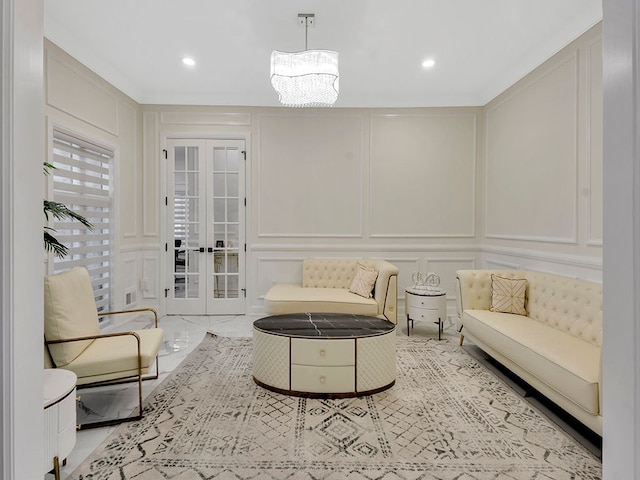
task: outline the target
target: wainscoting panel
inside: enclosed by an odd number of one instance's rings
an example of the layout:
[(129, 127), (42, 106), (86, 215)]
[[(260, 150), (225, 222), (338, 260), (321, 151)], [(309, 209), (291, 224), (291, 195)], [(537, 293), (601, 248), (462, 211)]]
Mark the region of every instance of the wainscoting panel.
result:
[(159, 257), (146, 252), (142, 256), (142, 270), (141, 283), (142, 295), (145, 300), (159, 300), (161, 296), (160, 294), (161, 288), (161, 276), (162, 274), (159, 267)]
[(426, 272), (432, 272), (437, 273), (440, 278), (440, 288), (446, 289), (448, 307), (453, 306), (455, 311), (455, 303), (457, 295), (455, 279), (457, 270), (466, 269), (476, 269), (476, 262), (475, 258), (461, 257), (446, 257), (440, 258), (430, 257), (426, 259)]
[(475, 237), (475, 190), (477, 113), (450, 113), (416, 114), (373, 115), (371, 121), (370, 213), (371, 237)]
[(362, 150), (363, 120), (361, 115), (308, 115), (285, 113), (259, 115), (259, 132), (257, 158), (257, 196), (255, 204), (258, 220), (258, 237), (362, 237), (363, 185), (363, 154)]
[(603, 265), (601, 257), (593, 257), (545, 252), (541, 251), (491, 246), (483, 246), (481, 268), (492, 269), (512, 269), (541, 271), (591, 281), (597, 283), (602, 283)]
[(286, 257), (288, 258), (259, 256), (255, 258), (257, 286), (257, 299), (261, 300), (273, 284), (280, 283), (301, 284), (302, 280), (302, 263), (305, 257)]
[(393, 250), (387, 246), (371, 245), (365, 251), (347, 245), (324, 247), (318, 244), (311, 247), (287, 245), (272, 245), (260, 244), (248, 254), (248, 270), (250, 303), (248, 310), (255, 314), (264, 313), (263, 299), (265, 294), (274, 283), (286, 283), (301, 284), (302, 276), (302, 263), (305, 258), (317, 257), (334, 258), (382, 258), (397, 266), (399, 270), (398, 281), (398, 317), (401, 321), (404, 314), (405, 288), (413, 285), (412, 276), (414, 272), (435, 271), (440, 276), (442, 287), (448, 290), (448, 311), (450, 316), (455, 310), (455, 296), (453, 291), (455, 283), (455, 270), (463, 268), (473, 268), (480, 261), (477, 247), (463, 245), (439, 246), (423, 246), (412, 248), (404, 246)]
[(486, 237), (574, 244), (577, 240), (577, 132), (578, 108), (577, 55), (575, 52), (561, 60), (544, 74), (539, 75), (486, 109), (486, 166), (485, 187)]

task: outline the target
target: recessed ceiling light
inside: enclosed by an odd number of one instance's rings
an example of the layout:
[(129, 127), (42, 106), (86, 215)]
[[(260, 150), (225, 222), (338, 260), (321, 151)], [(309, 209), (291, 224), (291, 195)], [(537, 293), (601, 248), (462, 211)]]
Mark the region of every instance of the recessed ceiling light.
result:
[(422, 64), (423, 68), (432, 68), (435, 64), (435, 60), (433, 59), (426, 59)]
[(196, 63), (194, 59), (189, 57), (184, 57), (182, 60), (183, 64), (184, 64), (188, 66), (195, 66)]

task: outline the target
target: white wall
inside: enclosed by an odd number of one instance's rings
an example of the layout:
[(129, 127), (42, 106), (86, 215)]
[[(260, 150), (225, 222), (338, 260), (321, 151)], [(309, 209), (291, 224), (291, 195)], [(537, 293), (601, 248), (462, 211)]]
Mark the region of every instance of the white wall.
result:
[(2, 433), (0, 440), (0, 479), (15, 480), (43, 478), (43, 446), (40, 442), (44, 432), (43, 409), (43, 305), (39, 299), (43, 299), (42, 266), (42, 200), (39, 188), (33, 189), (34, 179), (41, 179), (43, 145), (42, 110), (42, 36), (43, 8), (40, 0), (1, 0), (0, 5), (0, 62), (1, 66), (0, 93), (0, 249), (0, 290), (0, 425)]
[(455, 312), (454, 272), (461, 268), (524, 268), (542, 270), (602, 281), (602, 78), (600, 26), (595, 27), (483, 108), (313, 109), (138, 105), (47, 41), (47, 126), (56, 123), (99, 139), (116, 148), (117, 253), (114, 298), (120, 307), (127, 292), (134, 292), (137, 305), (152, 305), (163, 311), (163, 290), (169, 285), (163, 274), (168, 257), (162, 246), (165, 241), (163, 148), (168, 137), (241, 138), (247, 141), (248, 162), (247, 175), (247, 312), (263, 312), (262, 297), (274, 282), (299, 281), (302, 259), (311, 255), (343, 257), (380, 256), (399, 266), (399, 313), (403, 313), (403, 291), (414, 271), (436, 271), (448, 291), (449, 313)]
[(535, 269), (576, 276), (602, 282), (602, 227), (603, 205), (602, 172), (602, 52), (601, 28), (599, 24), (493, 100), (484, 107), (485, 149), (482, 177), (482, 193), (479, 197), (484, 215), (482, 224), (483, 266)]
[[(248, 162), (247, 192), (248, 204), (247, 229), (248, 247), (247, 270), (248, 312), (263, 312), (262, 297), (274, 282), (294, 282), (300, 279), (302, 258), (311, 256), (384, 258), (399, 266), (400, 306), (404, 301), (404, 287), (410, 284), (413, 271), (439, 271), (443, 287), (450, 290), (449, 300), (452, 314), (455, 306), (454, 279), (457, 268), (474, 268), (477, 264), (475, 196), (478, 132), (481, 108), (383, 109), (312, 109), (144, 106), (144, 179), (159, 179), (160, 198), (164, 192), (162, 153), (166, 139), (174, 137), (243, 138), (247, 140)], [(148, 225), (145, 240), (163, 243), (163, 204), (150, 196), (145, 196), (143, 210)], [(161, 251), (156, 263), (151, 259), (147, 267), (162, 272), (165, 259)]]
[[(143, 190), (140, 186), (141, 179), (142, 121), (140, 106), (50, 42), (45, 39), (45, 123), (48, 142), (46, 151), (51, 161), (51, 140), (54, 127), (90, 139), (115, 151), (113, 175), (114, 231), (113, 241), (115, 253), (115, 260), (113, 272), (112, 305), (114, 309), (135, 307), (142, 302), (139, 283), (142, 273), (142, 202)], [(136, 300), (131, 304), (125, 305), (126, 292), (133, 292)], [(49, 257), (47, 271), (53, 270)]]

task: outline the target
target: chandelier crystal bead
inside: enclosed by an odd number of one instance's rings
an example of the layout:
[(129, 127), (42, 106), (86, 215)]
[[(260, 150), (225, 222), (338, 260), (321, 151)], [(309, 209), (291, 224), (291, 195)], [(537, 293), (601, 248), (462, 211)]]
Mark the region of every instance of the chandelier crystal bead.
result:
[(273, 51), (271, 57), (271, 83), (278, 94), (280, 102), (285, 106), (294, 107), (326, 107), (331, 106), (336, 102), (339, 91), (338, 56), (337, 52), (326, 50), (307, 50), (300, 52), (289, 52)]
[(311, 13), (299, 13), (298, 18), (299, 24), (305, 27), (305, 50), (300, 52), (291, 52), (273, 51), (271, 57), (271, 83), (278, 94), (281, 104), (290, 107), (330, 107), (336, 102), (339, 91), (338, 52), (328, 50), (308, 50), (307, 46), (308, 28), (315, 25), (315, 15)]

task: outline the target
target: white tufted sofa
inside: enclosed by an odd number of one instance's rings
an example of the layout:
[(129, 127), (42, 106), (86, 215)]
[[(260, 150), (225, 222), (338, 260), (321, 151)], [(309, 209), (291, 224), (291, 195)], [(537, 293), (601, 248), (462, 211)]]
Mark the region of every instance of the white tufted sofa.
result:
[[(278, 314), (307, 312), (314, 313), (348, 313), (383, 317), (395, 324), (397, 323), (397, 267), (384, 260), (376, 259), (344, 259), (311, 258), (303, 260), (301, 285), (287, 284), (274, 284), (264, 297), (264, 304), (268, 313), (273, 315)], [(378, 276), (375, 284), (372, 298), (365, 298), (348, 291), (356, 271), (357, 263), (378, 269)]]
[[(458, 270), (457, 275), (458, 296), (457, 300), (458, 326), (461, 332), (460, 344), (466, 335), (479, 347), (592, 430), (602, 436), (601, 348), (602, 344), (602, 286), (594, 283), (540, 272), (509, 270)], [(526, 305), (527, 316), (493, 312), (489, 310), (491, 303), (491, 273), (510, 278), (526, 278), (528, 282)]]

